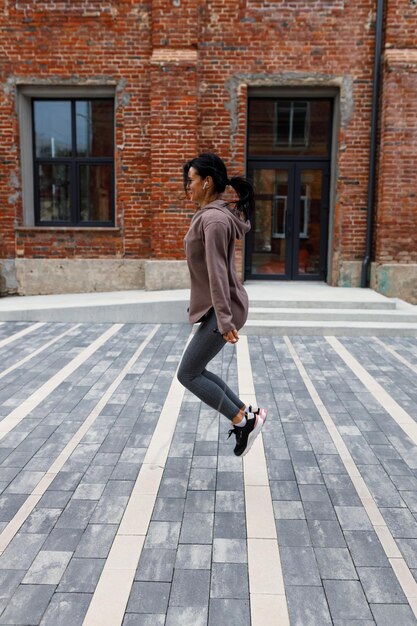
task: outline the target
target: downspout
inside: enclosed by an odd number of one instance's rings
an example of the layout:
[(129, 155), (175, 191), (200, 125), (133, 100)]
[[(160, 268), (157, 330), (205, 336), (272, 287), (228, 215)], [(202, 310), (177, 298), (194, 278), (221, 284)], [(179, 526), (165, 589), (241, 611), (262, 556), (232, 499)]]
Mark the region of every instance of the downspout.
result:
[(370, 150), (369, 172), (368, 185), (367, 208), (366, 239), (365, 255), (362, 263), (361, 280), (361, 287), (364, 288), (368, 286), (373, 234), (373, 218), (375, 198), (375, 173), (376, 167), (377, 137), (379, 110), (380, 78), (383, 25), (384, 0), (377, 0), (376, 28), (375, 39), (374, 68), (372, 102), (371, 125)]

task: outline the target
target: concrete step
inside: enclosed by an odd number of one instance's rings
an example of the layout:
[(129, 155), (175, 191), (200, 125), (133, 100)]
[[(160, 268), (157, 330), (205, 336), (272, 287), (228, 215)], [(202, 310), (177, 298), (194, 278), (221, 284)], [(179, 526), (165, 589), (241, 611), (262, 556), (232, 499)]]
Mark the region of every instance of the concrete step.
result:
[(381, 310), (395, 310), (397, 307), (397, 302), (386, 298), (376, 301), (362, 300), (333, 300), (335, 299), (325, 300), (302, 299), (280, 300), (277, 296), (276, 290), (269, 299), (250, 298), (250, 304), (251, 308), (272, 308), (313, 309), (338, 309)]
[(275, 336), (292, 335), (308, 335), (369, 336), (410, 336), (417, 337), (417, 323), (385, 322), (373, 321), (375, 322), (357, 321), (339, 321), (265, 320), (257, 320), (249, 319), (239, 334), (246, 335)]
[(403, 323), (408, 322), (417, 323), (417, 311), (414, 313), (397, 309), (375, 308), (370, 309), (366, 308), (341, 308), (315, 307), (309, 308), (283, 307), (268, 307), (270, 306), (259, 307), (250, 305), (249, 320), (278, 320), (323, 321), (332, 322), (336, 321), (359, 322), (399, 322)]

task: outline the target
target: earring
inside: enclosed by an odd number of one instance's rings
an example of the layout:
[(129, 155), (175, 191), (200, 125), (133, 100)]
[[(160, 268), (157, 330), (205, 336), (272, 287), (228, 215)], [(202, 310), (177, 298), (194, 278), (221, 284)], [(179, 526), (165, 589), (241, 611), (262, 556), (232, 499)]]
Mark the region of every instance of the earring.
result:
[(206, 181), (203, 186), (203, 189), (206, 189), (208, 184)]

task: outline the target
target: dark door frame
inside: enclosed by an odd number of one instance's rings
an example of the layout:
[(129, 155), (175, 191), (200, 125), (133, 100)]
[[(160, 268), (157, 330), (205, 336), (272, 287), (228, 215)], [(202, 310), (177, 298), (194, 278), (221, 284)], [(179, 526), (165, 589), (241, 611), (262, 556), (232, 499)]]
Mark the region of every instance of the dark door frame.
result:
[[(285, 266), (286, 270), (284, 274), (260, 274), (252, 273), (252, 259), (254, 236), (253, 228), (246, 237), (245, 246), (245, 279), (292, 281), (325, 281), (327, 276), (327, 261), (329, 218), (330, 165), (330, 159), (309, 158), (303, 157), (299, 158), (249, 159), (247, 163), (248, 178), (252, 180), (252, 172), (256, 169), (288, 169), (288, 208), (285, 237), (286, 242), (285, 259)], [(301, 172), (307, 169), (319, 169), (323, 172), (320, 217), (320, 233), (319, 266), (318, 272), (314, 274), (298, 274), (299, 244), (299, 237), (295, 235), (297, 226), (300, 222), (300, 204), (297, 200), (300, 194), (301, 186)]]

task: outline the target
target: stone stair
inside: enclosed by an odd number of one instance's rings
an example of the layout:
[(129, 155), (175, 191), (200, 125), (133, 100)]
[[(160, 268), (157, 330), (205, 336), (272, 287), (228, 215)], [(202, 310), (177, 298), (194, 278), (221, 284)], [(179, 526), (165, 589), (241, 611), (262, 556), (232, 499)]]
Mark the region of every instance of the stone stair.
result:
[(382, 296), (376, 301), (371, 301), (367, 298), (351, 300), (314, 300), (310, 299), (302, 300), (281, 300), (251, 299), (248, 321), (241, 333), (248, 335), (343, 335), (347, 336), (356, 335), (368, 335), (381, 336), (385, 335), (408, 336), (417, 336), (417, 307), (396, 299), (389, 299)]
[[(376, 335), (417, 336), (417, 307), (395, 298), (388, 298), (370, 289), (332, 287), (324, 283), (304, 283), (298, 282), (246, 281), (245, 287), (249, 295), (250, 306), (249, 319), (240, 333), (264, 335)], [(95, 323), (188, 323), (187, 309), (189, 300), (189, 289), (161, 291), (134, 291), (13, 297), (0, 298), (0, 321)]]

